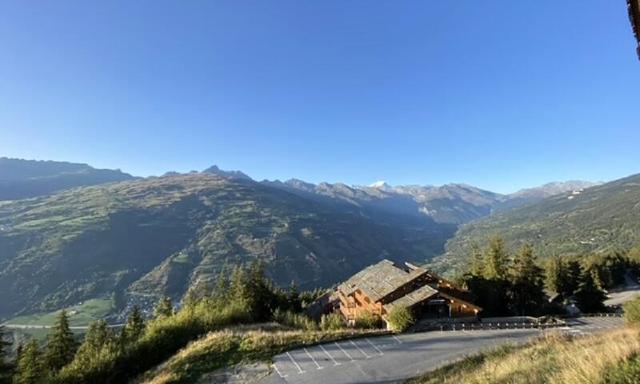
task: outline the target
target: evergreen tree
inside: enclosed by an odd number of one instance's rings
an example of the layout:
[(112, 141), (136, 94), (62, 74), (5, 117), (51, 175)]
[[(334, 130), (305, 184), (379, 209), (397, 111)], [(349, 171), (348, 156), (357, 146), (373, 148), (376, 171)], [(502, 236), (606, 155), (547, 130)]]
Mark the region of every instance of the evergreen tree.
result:
[(169, 297), (165, 296), (158, 302), (154, 310), (154, 316), (155, 318), (164, 317), (169, 317), (173, 315), (173, 305), (171, 300)]
[(192, 308), (197, 304), (198, 300), (197, 293), (196, 294), (197, 289), (192, 286), (187, 289), (187, 290), (182, 301), (182, 307), (185, 308)]
[(569, 297), (575, 294), (579, 287), (581, 280), (582, 269), (579, 261), (577, 260), (569, 259), (566, 264), (565, 290), (563, 293), (565, 297)]
[(13, 380), (13, 384), (41, 384), (47, 381), (48, 376), (37, 342), (34, 340), (30, 340), (23, 348), (17, 361), (16, 370)]
[[(114, 331), (108, 327), (107, 323), (103, 320), (99, 320), (94, 322), (90, 325), (83, 342), (79, 348), (72, 363), (68, 365), (61, 371), (61, 375), (67, 374), (71, 377), (83, 377), (82, 382), (91, 382), (95, 380), (102, 380), (112, 374), (117, 357), (121, 355), (122, 351), (122, 343), (118, 339)], [(88, 373), (92, 374), (90, 378), (84, 377)]]
[(470, 254), (471, 262), (471, 266), (470, 271), (471, 275), (476, 276), (483, 276), (485, 265), (485, 259), (482, 250), (479, 245), (475, 243), (471, 245), (471, 256)]
[(488, 246), (485, 252), (485, 263), (483, 273), (485, 278), (491, 280), (508, 280), (509, 260), (509, 256), (505, 246), (504, 240), (499, 236), (495, 236), (490, 238)]
[(145, 328), (145, 322), (141, 312), (137, 305), (133, 307), (131, 312), (128, 316), (125, 326), (122, 330), (122, 336), (121, 334), (122, 341), (126, 344), (136, 341), (143, 333)]
[(302, 306), (300, 297), (297, 286), (293, 280), (290, 285), (288, 293), (287, 298), (288, 305), (290, 310), (297, 313), (302, 311)]
[(215, 289), (214, 296), (217, 300), (225, 301), (228, 299), (229, 281), (228, 274), (228, 268), (225, 264), (221, 269), (218, 276)]
[(76, 351), (77, 345), (69, 326), (69, 319), (66, 310), (62, 310), (59, 315), (53, 328), (53, 332), (49, 337), (45, 352), (45, 356), (46, 366), (51, 370), (56, 372), (64, 366), (72, 361)]
[(521, 248), (515, 257), (512, 269), (511, 278), (511, 301), (514, 312), (519, 315), (532, 314), (538, 314), (545, 302), (544, 283), (544, 276), (543, 271), (536, 263), (536, 258), (530, 244), (526, 243)]
[(546, 287), (550, 290), (561, 295), (563, 297), (569, 297), (573, 292), (567, 295), (568, 289), (568, 276), (569, 278), (567, 267), (563, 259), (558, 256), (554, 256), (547, 262), (545, 270), (546, 282)]
[(591, 271), (585, 269), (582, 274), (582, 280), (578, 289), (575, 294), (578, 308), (585, 313), (591, 313), (600, 312), (606, 310), (604, 303), (606, 299), (606, 294), (596, 283), (593, 275)]
[(8, 384), (10, 381), (12, 373), (12, 365), (7, 361), (9, 353), (8, 350), (11, 347), (12, 343), (8, 341), (5, 332), (4, 328), (0, 325), (0, 384)]

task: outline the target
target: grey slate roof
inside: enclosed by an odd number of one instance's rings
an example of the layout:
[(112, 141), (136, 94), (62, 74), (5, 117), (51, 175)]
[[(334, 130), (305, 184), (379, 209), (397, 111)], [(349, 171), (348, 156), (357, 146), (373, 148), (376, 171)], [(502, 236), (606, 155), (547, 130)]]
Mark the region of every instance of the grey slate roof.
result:
[(359, 289), (370, 298), (374, 302), (383, 298), (405, 284), (427, 272), (425, 269), (418, 268), (406, 270), (397, 266), (391, 261), (385, 259), (378, 263), (368, 267), (354, 275), (348, 280), (336, 288), (344, 294), (349, 295)]
[(392, 302), (384, 305), (385, 309), (389, 311), (394, 307), (406, 307), (408, 308), (433, 296), (439, 293), (437, 290), (428, 285), (425, 285), (412, 292), (404, 296), (403, 296)]

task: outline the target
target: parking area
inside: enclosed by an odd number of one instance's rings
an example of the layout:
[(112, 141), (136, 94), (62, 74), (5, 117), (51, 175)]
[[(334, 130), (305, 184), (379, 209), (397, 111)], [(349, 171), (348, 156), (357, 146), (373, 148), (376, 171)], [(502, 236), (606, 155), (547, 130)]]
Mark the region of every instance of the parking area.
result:
[(272, 366), (272, 374), (260, 382), (266, 384), (345, 383), (359, 383), (370, 382), (387, 384), (402, 381), (479, 351), (509, 342), (522, 343), (545, 332), (569, 332), (576, 335), (584, 335), (617, 327), (623, 324), (621, 317), (590, 317), (569, 320), (566, 326), (548, 329), (523, 328), (509, 329), (458, 329), (454, 331), (441, 331), (372, 337), (340, 341), (311, 346), (286, 352), (275, 357)]
[(384, 356), (386, 350), (402, 344), (402, 341), (394, 335), (380, 337), (352, 339), (318, 345), (293, 351), (277, 356), (274, 360), (273, 368), (280, 377), (285, 378), (291, 375), (299, 375), (328, 368), (336, 367), (356, 361), (370, 359), (376, 357)]

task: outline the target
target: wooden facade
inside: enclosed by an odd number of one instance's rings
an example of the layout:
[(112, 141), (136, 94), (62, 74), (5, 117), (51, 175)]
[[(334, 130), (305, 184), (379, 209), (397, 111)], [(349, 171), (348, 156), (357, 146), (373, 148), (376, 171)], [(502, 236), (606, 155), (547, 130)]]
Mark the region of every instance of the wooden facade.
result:
[(481, 308), (471, 303), (467, 291), (425, 269), (408, 264), (401, 268), (389, 260), (384, 260), (376, 264), (368, 267), (337, 287), (335, 294), (338, 304), (337, 309), (351, 325), (365, 313), (370, 313), (384, 320), (389, 311), (395, 306), (410, 307), (420, 317), (427, 317), (447, 319), (464, 318), (477, 318)]

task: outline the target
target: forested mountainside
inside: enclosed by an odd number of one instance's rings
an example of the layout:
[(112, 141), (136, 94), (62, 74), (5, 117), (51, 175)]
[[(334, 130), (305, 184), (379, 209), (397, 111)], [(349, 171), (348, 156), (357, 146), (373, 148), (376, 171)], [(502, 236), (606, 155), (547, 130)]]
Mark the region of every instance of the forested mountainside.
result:
[(143, 179), (74, 189), (45, 197), (0, 203), (0, 290), (3, 294), (0, 318), (24, 311), (30, 312), (55, 309), (95, 297), (114, 296), (119, 308), (142, 297), (168, 295), (179, 299), (190, 285), (212, 282), (223, 266), (259, 259), (266, 263), (269, 276), (279, 284), (286, 285), (295, 280), (303, 289), (330, 285), (383, 258), (421, 262), (442, 252), (444, 241), (454, 233), (455, 226), (436, 223), (427, 216), (413, 217), (391, 214), (373, 219), (364, 211), (346, 210), (339, 204), (310, 199), (245, 179), (218, 176), (208, 173), (192, 174)]
[(370, 186), (351, 186), (341, 183), (332, 184), (328, 183), (312, 184), (296, 179), (284, 181), (263, 181), (263, 183), (311, 198), (337, 200), (360, 209), (391, 212), (417, 216), (428, 216), (438, 223), (461, 224), (486, 216), (496, 211), (501, 211), (538, 202), (549, 196), (581, 190), (596, 184), (584, 181), (555, 182), (505, 195), (458, 183), (447, 184), (442, 186), (422, 186), (416, 185), (390, 186), (383, 182), (376, 183)]
[(0, 161), (0, 200), (14, 200), (38, 196), (47, 195), (60, 190), (76, 187), (94, 185), (105, 183), (132, 179), (132, 176), (118, 170), (96, 169), (85, 164), (50, 161), (41, 161), (14, 159), (2, 157)]
[(450, 270), (463, 268), (469, 255), (472, 244), (482, 245), (492, 235), (501, 235), (512, 249), (525, 242), (531, 242), (536, 253), (542, 257), (548, 257), (554, 255), (570, 255), (605, 252), (620, 249), (627, 249), (640, 243), (640, 174), (581, 190), (577, 190), (553, 196), (536, 203), (494, 214), (485, 218), (461, 226), (455, 236), (447, 243), (445, 255), (435, 261), (439, 269)]

